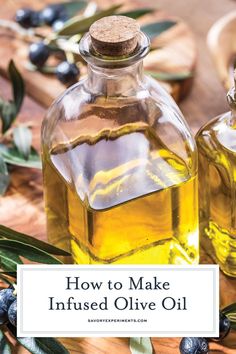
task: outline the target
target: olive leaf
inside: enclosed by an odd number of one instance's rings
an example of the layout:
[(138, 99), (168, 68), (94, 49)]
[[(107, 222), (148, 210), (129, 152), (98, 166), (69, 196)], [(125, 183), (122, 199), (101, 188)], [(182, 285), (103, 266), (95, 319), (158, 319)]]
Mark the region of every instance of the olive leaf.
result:
[(3, 101), (1, 98), (0, 111), (0, 115), (2, 122), (2, 132), (3, 134), (8, 130), (15, 119), (16, 117), (16, 107), (13, 101)]
[(23, 264), (23, 263), (19, 256), (10, 250), (4, 250), (0, 249), (0, 268), (5, 271), (8, 272), (16, 272), (17, 268), (17, 264)]
[[(19, 126), (13, 129), (13, 141), (10, 146), (8, 145), (0, 144), (0, 196), (5, 193), (10, 181), (6, 164), (10, 164), (24, 167), (37, 168), (41, 168), (41, 162), (38, 153), (31, 145), (32, 139), (31, 132), (26, 126)], [(17, 115), (21, 108), (25, 93), (25, 89), (24, 82), (21, 75), (14, 64), (13, 60), (10, 60), (8, 68), (8, 72), (12, 87), (12, 92), (13, 100), (7, 101), (3, 100), (0, 96), (0, 116), (2, 123), (2, 134), (6, 133), (16, 119)]]
[(155, 10), (151, 8), (139, 8), (141, 9), (127, 11), (125, 12), (121, 12), (117, 14), (120, 15), (130, 17), (134, 19), (137, 19), (142, 16), (150, 13), (154, 12)]
[(222, 309), (221, 312), (226, 316), (227, 316), (230, 321), (230, 327), (235, 330), (236, 330), (236, 303), (232, 303), (232, 304)]
[(231, 304), (226, 307), (222, 309), (221, 308), (221, 312), (225, 315), (227, 315), (229, 313), (236, 313), (236, 303), (233, 303)]
[(83, 0), (78, 0), (80, 1), (71, 1), (59, 3), (61, 5), (63, 5), (63, 7), (65, 10), (66, 14), (68, 17), (69, 18), (74, 16), (74, 14), (82, 10), (87, 6), (88, 2)]
[(228, 313), (227, 316), (229, 320), (230, 318), (230, 322), (234, 322), (236, 325), (236, 312), (234, 313)]
[(32, 136), (32, 134), (29, 128), (25, 126), (21, 125), (13, 129), (13, 140), (16, 147), (19, 152), (24, 158), (26, 160), (28, 160), (31, 150)]
[(69, 253), (63, 250), (44, 242), (33, 237), (19, 232), (5, 226), (4, 225), (0, 225), (0, 237), (11, 240), (15, 240), (37, 248), (53, 255), (67, 256), (71, 255)]
[(193, 77), (193, 73), (189, 71), (176, 73), (155, 72), (151, 71), (145, 70), (145, 74), (149, 75), (158, 80), (163, 81), (180, 81)]
[(69, 354), (69, 352), (57, 339), (53, 338), (38, 338), (22, 337), (24, 338), (17, 337), (16, 328), (10, 323), (9, 322), (6, 326), (11, 333), (22, 346), (27, 349), (30, 353), (35, 354)]
[(82, 16), (76, 16), (72, 18), (65, 23), (63, 28), (57, 32), (57, 36), (71, 36), (79, 33), (83, 33), (86, 32), (93, 23), (103, 17), (111, 15), (115, 13), (121, 7), (120, 3), (119, 5), (114, 5), (105, 10), (100, 11), (93, 15), (89, 17), (83, 18), (80, 17)]
[(37, 151), (32, 147), (31, 146), (30, 153), (27, 160), (25, 160), (25, 159), (16, 147), (8, 147), (2, 144), (0, 144), (0, 153), (2, 157), (7, 164), (10, 164), (18, 166), (25, 167), (41, 169), (42, 167), (41, 161)]
[(153, 349), (151, 341), (152, 340), (148, 337), (131, 337), (130, 340), (130, 350), (132, 354), (153, 354)]
[(12, 87), (12, 92), (13, 100), (9, 101), (5, 101), (2, 99), (0, 99), (0, 115), (2, 122), (2, 133), (4, 133), (8, 130), (15, 119), (17, 115), (20, 110), (24, 97), (25, 92), (24, 83), (22, 78), (13, 61), (14, 60), (11, 60), (8, 67), (8, 72)]
[(152, 23), (147, 24), (141, 27), (142, 32), (144, 32), (151, 40), (158, 36), (165, 31), (176, 25), (176, 22), (171, 20), (166, 20), (168, 21), (160, 21)]
[(0, 353), (3, 354), (11, 354), (11, 349), (9, 345), (5, 336), (1, 330), (0, 331)]
[(18, 336), (17, 340), (22, 346), (28, 350), (33, 354), (69, 354), (69, 351), (58, 341), (54, 338), (29, 338), (27, 337), (23, 338), (19, 338)]
[(4, 253), (4, 250), (10, 251), (31, 261), (39, 263), (52, 264), (61, 264), (62, 262), (58, 259), (52, 256), (48, 253), (36, 247), (16, 240), (12, 240), (0, 239), (0, 248)]
[(10, 182), (10, 178), (8, 172), (7, 166), (2, 156), (0, 154), (0, 195), (3, 195), (6, 191)]
[(13, 60), (11, 60), (9, 64), (8, 70), (10, 79), (12, 84), (12, 88), (14, 100), (14, 102), (16, 109), (16, 115), (20, 110), (21, 106), (23, 102), (25, 91), (24, 81), (23, 80), (21, 75), (17, 69), (15, 65)]

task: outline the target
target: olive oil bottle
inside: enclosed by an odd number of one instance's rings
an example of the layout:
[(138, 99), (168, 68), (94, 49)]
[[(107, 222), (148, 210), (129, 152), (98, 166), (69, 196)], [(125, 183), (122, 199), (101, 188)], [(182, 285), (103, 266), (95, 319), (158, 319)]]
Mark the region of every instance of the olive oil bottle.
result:
[(202, 238), (202, 243), (206, 250), (220, 266), (225, 273), (231, 276), (236, 276), (236, 96), (235, 87), (227, 93), (228, 102), (231, 109), (230, 111), (215, 118), (205, 125), (198, 133), (196, 138), (199, 152), (199, 191), (200, 213), (200, 230)]
[(74, 263), (93, 264), (197, 264), (199, 256), (198, 235), (197, 153), (194, 140), (176, 104), (157, 82), (143, 74), (142, 59), (147, 55), (149, 48), (149, 40), (139, 29), (137, 22), (124, 16), (110, 16), (97, 21), (90, 27), (90, 31), (80, 40), (80, 53), (88, 64), (88, 76), (70, 88), (53, 103), (44, 121), (42, 129), (42, 145), (43, 167), (48, 235), (50, 242), (71, 251)]

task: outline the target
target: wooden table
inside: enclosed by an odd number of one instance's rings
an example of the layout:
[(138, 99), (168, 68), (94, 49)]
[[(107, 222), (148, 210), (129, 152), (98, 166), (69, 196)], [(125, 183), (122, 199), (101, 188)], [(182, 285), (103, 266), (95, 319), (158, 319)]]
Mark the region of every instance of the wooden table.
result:
[[(192, 91), (188, 97), (179, 105), (194, 132), (205, 122), (211, 118), (227, 110), (225, 93), (219, 81), (205, 43), (207, 31), (216, 19), (236, 8), (236, 2), (232, 0), (187, 0), (158, 0), (158, 6), (173, 14), (183, 18), (194, 31), (198, 49), (198, 60), (196, 77)], [(17, 168), (12, 171), (12, 185), (6, 196), (0, 200), (0, 223), (30, 234), (45, 240), (45, 217), (43, 207), (41, 174), (37, 171)], [(101, 338), (86, 338), (78, 342), (74, 350), (74, 339), (64, 340), (71, 353), (92, 354), (129, 354), (128, 340), (116, 338), (107, 339)], [(46, 110), (27, 96), (20, 117), (22, 121), (31, 121), (33, 126), (34, 143), (39, 147), (40, 124)], [(221, 305), (223, 306), (236, 301), (236, 281), (221, 274)], [(152, 341), (157, 354), (177, 354), (179, 339), (173, 338), (157, 338)], [(8, 98), (10, 91), (9, 85), (4, 79), (0, 78), (0, 94)], [(226, 345), (236, 347), (235, 335), (233, 333), (227, 340)], [(229, 351), (223, 348), (215, 348), (214, 353), (236, 353), (236, 349)], [(0, 0), (0, 6), (11, 3), (16, 9), (18, 5), (12, 0)], [(147, 6), (152, 6), (152, 0), (142, 1)], [(205, 255), (203, 256), (204, 263), (208, 261)], [(29, 4), (29, 1), (21, 1), (21, 3)], [(5, 59), (0, 57), (0, 61)]]

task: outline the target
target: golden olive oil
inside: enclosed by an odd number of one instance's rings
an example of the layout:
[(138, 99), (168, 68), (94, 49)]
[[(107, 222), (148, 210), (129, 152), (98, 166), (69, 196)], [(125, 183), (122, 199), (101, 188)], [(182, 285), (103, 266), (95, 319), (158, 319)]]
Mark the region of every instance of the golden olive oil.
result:
[(111, 133), (104, 131), (97, 139), (81, 138), (76, 139), (68, 144), (58, 144), (48, 153), (44, 153), (44, 179), (49, 241), (72, 252), (73, 261), (77, 263), (90, 264), (102, 263), (109, 264), (192, 264), (198, 263), (198, 220), (197, 197), (197, 180), (195, 176), (191, 176), (187, 167), (183, 160), (170, 151), (147, 129), (132, 131), (125, 129)]
[(230, 124), (230, 112), (220, 118), (213, 120), (198, 133), (197, 139), (199, 155), (199, 192), (200, 214), (200, 227), (202, 238), (202, 243), (206, 250), (220, 266), (225, 273), (232, 276), (236, 276), (236, 151), (235, 146), (236, 132)]

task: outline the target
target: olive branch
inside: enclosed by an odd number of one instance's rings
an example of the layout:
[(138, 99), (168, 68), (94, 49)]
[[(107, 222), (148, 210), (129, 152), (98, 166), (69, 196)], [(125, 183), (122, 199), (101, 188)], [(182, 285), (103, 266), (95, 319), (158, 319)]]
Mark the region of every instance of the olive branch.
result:
[[(105, 16), (116, 15), (128, 16), (134, 19), (138, 19), (159, 10), (152, 8), (142, 8), (126, 11), (122, 11), (122, 4), (116, 4), (102, 10), (98, 9), (97, 5), (94, 1), (87, 2), (83, 0), (65, 1), (60, 3), (49, 5), (38, 12), (31, 9), (24, 10), (20, 8), (16, 13), (16, 19), (17, 23), (13, 21), (0, 20), (0, 26), (15, 32), (24, 42), (31, 43), (29, 47), (29, 60), (26, 64), (26, 68), (31, 71), (39, 71), (46, 74), (56, 75), (59, 80), (64, 84), (68, 86), (75, 82), (80, 74), (81, 70), (85, 64), (79, 52), (79, 43), (84, 33), (88, 31), (92, 23)], [(174, 20), (157, 20), (141, 26), (141, 31), (145, 33), (151, 40), (151, 50), (156, 50), (155, 39), (164, 32), (175, 26), (177, 22)], [(170, 73), (156, 70), (145, 72), (160, 81), (174, 82), (184, 80), (192, 77), (193, 73), (188, 71), (184, 72), (174, 72)], [(46, 26), (48, 27), (46, 31), (40, 28)], [(51, 62), (50, 57), (54, 57)]]
[[(25, 260), (38, 263), (51, 264), (62, 264), (62, 261), (57, 256), (70, 256), (70, 253), (30, 236), (16, 231), (10, 228), (0, 225), (0, 270), (1, 268), (0, 279), (8, 285), (10, 285), (10, 289), (14, 289), (17, 281), (17, 264), (23, 264)], [(50, 354), (54, 353), (63, 354), (69, 354), (68, 350), (59, 342), (54, 338), (17, 338), (16, 332), (16, 328), (6, 317), (8, 310), (8, 316), (10, 319), (9, 312), (11, 308), (7, 309), (3, 306), (3, 294), (1, 294), (4, 290), (0, 291), (0, 346), (1, 354), (13, 354), (11, 345), (7, 333), (10, 333), (12, 338), (33, 354)]]
[(29, 125), (25, 124), (19, 124), (16, 120), (17, 116), (21, 109), (25, 93), (25, 86), (21, 75), (14, 64), (13, 60), (11, 60), (8, 67), (9, 78), (12, 86), (12, 100), (5, 100), (0, 97), (0, 119), (2, 123), (1, 125), (0, 140), (0, 195), (3, 195), (6, 191), (10, 183), (9, 166), (12, 165), (33, 168), (41, 168), (41, 162), (37, 151), (32, 146), (32, 134)]

